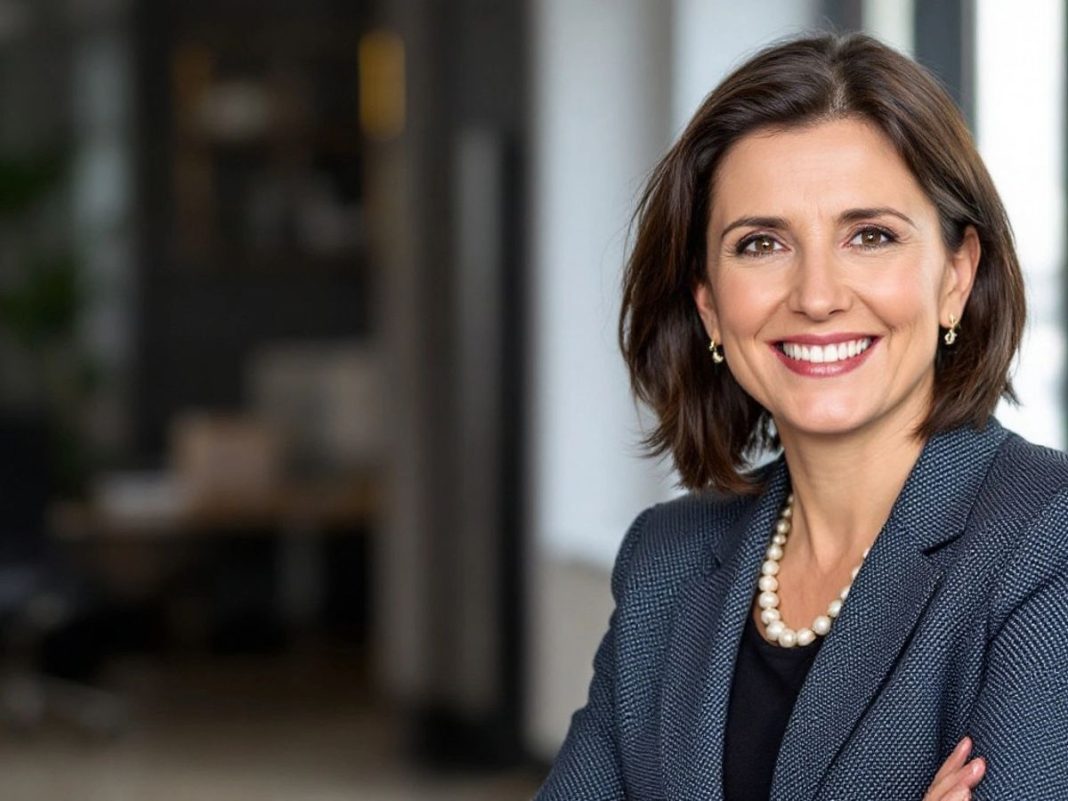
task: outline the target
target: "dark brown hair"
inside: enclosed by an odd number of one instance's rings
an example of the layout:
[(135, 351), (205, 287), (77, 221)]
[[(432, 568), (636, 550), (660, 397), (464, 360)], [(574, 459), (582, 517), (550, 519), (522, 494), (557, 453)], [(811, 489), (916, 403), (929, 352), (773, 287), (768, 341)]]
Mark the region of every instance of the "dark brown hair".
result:
[(656, 413), (658, 424), (641, 442), (652, 455), (671, 454), (683, 487), (742, 493), (759, 491), (757, 475), (746, 470), (754, 454), (779, 445), (768, 412), (742, 389), (727, 369), (714, 367), (693, 296), (694, 286), (705, 279), (705, 240), (714, 174), (727, 149), (742, 137), (759, 129), (792, 128), (850, 116), (873, 123), (892, 143), (938, 211), (944, 244), (951, 252), (960, 247), (967, 225), (976, 227), (982, 254), (961, 326), (961, 335), (951, 349), (940, 344), (936, 355), (933, 405), (915, 433), (921, 438), (965, 424), (983, 427), (1001, 396), (1016, 401), (1008, 371), (1021, 337), (1025, 315), (1023, 282), (1006, 212), (958, 109), (936, 79), (920, 65), (869, 36), (828, 34), (789, 40), (764, 49), (732, 73), (706, 98), (680, 137), (654, 169), (635, 213), (636, 236), (624, 273), (619, 338), (634, 393)]

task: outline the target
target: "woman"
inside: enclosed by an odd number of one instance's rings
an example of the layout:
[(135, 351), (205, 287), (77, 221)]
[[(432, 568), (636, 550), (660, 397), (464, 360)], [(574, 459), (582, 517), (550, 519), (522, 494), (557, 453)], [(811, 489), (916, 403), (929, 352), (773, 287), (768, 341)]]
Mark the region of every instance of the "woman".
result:
[[(611, 579), (616, 609), (596, 656), (587, 705), (578, 711), (539, 799), (929, 799), (1068, 798), (1068, 574), (1068, 464), (1062, 454), (1034, 446), (1002, 428), (991, 415), (1000, 397), (1014, 398), (1008, 372), (1024, 323), (1023, 285), (1005, 212), (957, 109), (924, 69), (867, 36), (805, 38), (768, 48), (738, 69), (711, 94), (652, 176), (637, 214), (637, 239), (625, 273), (620, 338), (636, 394), (655, 411), (659, 424), (646, 440), (652, 452), (670, 453), (689, 495), (643, 511), (624, 538)], [(760, 453), (781, 448), (777, 459), (757, 469), (746, 469)]]

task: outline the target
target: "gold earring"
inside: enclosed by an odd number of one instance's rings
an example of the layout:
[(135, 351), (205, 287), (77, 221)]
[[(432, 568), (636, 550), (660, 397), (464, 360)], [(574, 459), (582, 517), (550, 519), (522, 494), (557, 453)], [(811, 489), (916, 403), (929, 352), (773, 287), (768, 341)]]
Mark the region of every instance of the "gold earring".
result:
[(712, 355), (712, 359), (715, 364), (721, 364), (724, 360), (724, 356), (717, 348), (716, 340), (713, 337), (710, 341), (709, 349)]
[(946, 345), (948, 346), (952, 346), (956, 340), (959, 328), (956, 316), (951, 314), (949, 317), (949, 330), (947, 330), (943, 338)]

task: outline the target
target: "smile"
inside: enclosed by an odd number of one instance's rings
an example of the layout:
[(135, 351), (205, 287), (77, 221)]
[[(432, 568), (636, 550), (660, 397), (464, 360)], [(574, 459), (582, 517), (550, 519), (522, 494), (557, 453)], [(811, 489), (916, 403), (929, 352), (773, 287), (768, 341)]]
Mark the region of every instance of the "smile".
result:
[(808, 377), (825, 378), (841, 375), (858, 367), (870, 356), (874, 345), (880, 341), (878, 337), (852, 335), (850, 338), (831, 342), (785, 340), (773, 344), (772, 349), (784, 365), (794, 373)]
[(815, 363), (831, 363), (845, 360), (856, 356), (866, 350), (871, 344), (871, 338), (864, 338), (820, 346), (821, 345), (805, 345), (789, 342), (780, 343), (780, 347), (783, 353), (790, 358), (801, 361)]

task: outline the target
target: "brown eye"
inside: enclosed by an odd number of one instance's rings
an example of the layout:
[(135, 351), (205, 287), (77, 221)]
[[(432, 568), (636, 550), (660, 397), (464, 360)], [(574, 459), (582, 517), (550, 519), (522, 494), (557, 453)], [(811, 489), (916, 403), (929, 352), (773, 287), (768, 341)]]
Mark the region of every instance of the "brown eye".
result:
[(777, 249), (777, 243), (775, 239), (767, 235), (756, 235), (758, 236), (749, 237), (741, 241), (736, 249), (739, 254), (760, 256), (773, 254)]
[(864, 248), (876, 248), (896, 241), (894, 236), (888, 232), (882, 229), (873, 227), (860, 230), (853, 238), (852, 242)]

